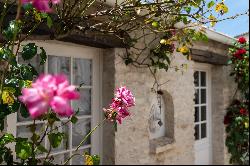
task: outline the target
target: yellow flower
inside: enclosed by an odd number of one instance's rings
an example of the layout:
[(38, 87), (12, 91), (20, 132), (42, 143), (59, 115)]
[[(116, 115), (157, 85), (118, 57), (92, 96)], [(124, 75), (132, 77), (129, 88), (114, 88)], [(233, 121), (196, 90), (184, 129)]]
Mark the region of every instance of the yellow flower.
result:
[(169, 40), (163, 39), (161, 39), (160, 43), (165, 45), (169, 45), (173, 43)]
[(218, 3), (215, 8), (215, 10), (217, 13), (220, 12), (222, 14), (228, 13), (228, 9), (229, 10), (227, 6), (222, 2), (223, 3)]
[(182, 46), (184, 47), (181, 47), (178, 49), (180, 53), (181, 52), (182, 54), (186, 54), (189, 53), (189, 48), (186, 46)]
[(215, 16), (211, 15), (209, 16), (210, 24), (213, 28), (217, 22), (217, 20)]
[(249, 122), (245, 122), (244, 124), (246, 129), (250, 128), (249, 127)]
[(85, 157), (85, 165), (93, 165), (94, 164), (92, 156), (88, 155), (84, 155)]
[(15, 101), (14, 96), (15, 90), (12, 88), (4, 88), (2, 95), (3, 104), (5, 104), (12, 105)]

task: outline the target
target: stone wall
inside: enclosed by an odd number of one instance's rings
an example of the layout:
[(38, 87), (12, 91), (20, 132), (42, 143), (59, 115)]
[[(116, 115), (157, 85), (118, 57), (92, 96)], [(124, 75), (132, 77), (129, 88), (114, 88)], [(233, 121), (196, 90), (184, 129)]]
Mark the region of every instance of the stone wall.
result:
[[(152, 100), (157, 96), (151, 91), (154, 81), (150, 72), (146, 69), (139, 69), (132, 66), (125, 66), (119, 55), (124, 53), (124, 49), (106, 49), (103, 61), (104, 66), (103, 79), (103, 98), (106, 102), (107, 95), (112, 97), (111, 90), (125, 84), (134, 94), (136, 98), (136, 106), (131, 111), (132, 115), (119, 126), (117, 132), (111, 131), (108, 125), (103, 131), (104, 141), (103, 152), (104, 164), (182, 164), (194, 164), (194, 99), (193, 68), (196, 63), (192, 61), (187, 61), (185, 57), (178, 53), (174, 54), (173, 66), (178, 66), (182, 64), (187, 64), (187, 70), (183, 73), (174, 71), (174, 69), (170, 69), (168, 73), (161, 71), (157, 76), (161, 83), (169, 81), (160, 88), (171, 95), (173, 100), (174, 116), (173, 122), (174, 124), (174, 142), (161, 149), (159, 153), (151, 153), (150, 145), (148, 120)], [(221, 164), (228, 163), (228, 158), (227, 151), (225, 147), (225, 135), (223, 121), (225, 110), (229, 103), (233, 92), (231, 87), (234, 87), (233, 80), (229, 78), (229, 68), (224, 66), (215, 65), (211, 65), (212, 71), (212, 128), (213, 164)], [(226, 55), (228, 46), (212, 41), (208, 43), (196, 43), (195, 47), (205, 51), (208, 50), (216, 52), (217, 54)]]

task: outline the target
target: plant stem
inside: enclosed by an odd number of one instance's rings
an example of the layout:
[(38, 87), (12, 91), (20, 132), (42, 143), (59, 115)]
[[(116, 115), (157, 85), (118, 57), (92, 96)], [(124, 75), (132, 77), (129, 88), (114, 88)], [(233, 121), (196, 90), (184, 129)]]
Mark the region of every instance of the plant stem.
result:
[[(96, 126), (85, 136), (76, 149), (75, 152), (79, 150), (79, 149), (82, 145), (93, 132), (104, 123), (107, 119), (105, 118), (103, 121)], [(66, 165), (75, 155), (72, 155), (71, 157), (67, 159), (65, 163), (62, 165)]]
[(22, 4), (21, 0), (18, 0), (18, 5), (17, 12), (16, 19), (17, 21), (20, 17), (21, 10)]
[(77, 151), (87, 139), (94, 131), (106, 121), (106, 118), (93, 129), (87, 134), (78, 146), (75, 151)]

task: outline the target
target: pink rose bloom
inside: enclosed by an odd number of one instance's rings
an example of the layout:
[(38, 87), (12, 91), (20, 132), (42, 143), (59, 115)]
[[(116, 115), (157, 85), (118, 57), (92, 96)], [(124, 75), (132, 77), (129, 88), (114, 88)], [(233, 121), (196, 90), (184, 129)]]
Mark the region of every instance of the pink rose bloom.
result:
[(122, 120), (128, 116), (130, 116), (130, 111), (129, 113), (128, 109), (124, 108), (119, 108), (117, 112), (116, 119), (119, 123), (120, 125), (122, 122)]
[[(121, 87), (117, 89), (116, 92), (114, 99), (112, 99), (112, 103), (110, 104), (110, 108), (108, 109), (104, 109), (104, 111), (108, 120), (112, 121), (112, 122), (116, 120), (117, 121), (121, 124), (123, 119), (130, 115), (130, 113), (128, 109), (130, 107), (135, 106), (135, 99), (132, 93), (125, 87)], [(113, 116), (114, 115), (116, 116)]]
[(34, 119), (42, 115), (47, 112), (49, 108), (49, 104), (52, 99), (54, 95), (54, 90), (56, 87), (54, 79), (51, 75), (42, 75), (37, 79), (35, 83), (33, 83), (31, 88), (26, 88), (22, 89), (22, 96), (19, 97), (20, 101), (22, 101), (27, 107), (29, 111), (31, 117)]
[(52, 10), (49, 5), (50, 2), (52, 2), (52, 4), (57, 4), (61, 1), (59, 0), (22, 0), (22, 4), (26, 4), (29, 3), (33, 5), (36, 9), (42, 12), (51, 12)]
[(73, 110), (70, 105), (70, 100), (75, 100), (80, 98), (80, 97), (79, 93), (75, 91), (75, 86), (69, 85), (69, 83), (65, 75), (56, 75), (55, 77), (57, 88), (55, 91), (55, 95), (52, 100), (51, 99), (50, 105), (53, 111), (57, 113), (58, 115), (63, 116), (69, 117), (70, 116), (74, 113)]
[(121, 87), (119, 88), (118, 88), (115, 96), (115, 100), (117, 99), (122, 101), (125, 106), (128, 107), (135, 106), (135, 99), (130, 90), (126, 89), (126, 87)]
[(31, 88), (24, 88), (22, 91), (22, 96), (19, 97), (20, 101), (22, 101), (27, 107), (32, 118), (35, 119), (48, 112), (49, 108), (53, 108), (51, 109), (56, 113), (61, 116), (65, 116), (69, 117), (73, 114), (73, 110), (70, 105), (70, 100), (80, 99), (79, 98), (80, 96), (78, 92), (75, 91), (75, 87), (70, 85), (69, 84), (65, 76), (63, 75), (42, 75), (33, 83)]

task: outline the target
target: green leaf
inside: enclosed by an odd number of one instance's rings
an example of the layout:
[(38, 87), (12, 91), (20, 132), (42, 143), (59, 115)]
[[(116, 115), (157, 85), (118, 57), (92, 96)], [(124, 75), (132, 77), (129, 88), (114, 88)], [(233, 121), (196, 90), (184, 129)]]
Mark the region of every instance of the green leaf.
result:
[(188, 24), (188, 19), (185, 15), (184, 17), (183, 15), (182, 20), (184, 24)]
[(189, 14), (191, 11), (191, 7), (184, 7), (184, 10)]
[(23, 7), (25, 11), (29, 11), (29, 10), (33, 9), (33, 7), (31, 3), (25, 3), (27, 4), (23, 5)]
[(18, 108), (19, 110), (20, 104), (21, 103), (16, 102), (13, 104), (8, 106), (9, 110), (13, 113), (17, 112)]
[(3, 35), (6, 39), (11, 41), (15, 39), (14, 38), (19, 32), (20, 34), (21, 28), (20, 23), (18, 21), (14, 20), (12, 21), (11, 21), (8, 27), (3, 31)]
[(100, 165), (100, 157), (97, 155), (92, 155), (93, 163), (93, 165)]
[(4, 135), (0, 138), (0, 145), (2, 146), (15, 141), (15, 139), (13, 135), (12, 134), (8, 134), (8, 133)]
[(32, 154), (32, 146), (30, 142), (24, 141), (17, 141), (15, 148), (16, 153), (18, 157), (24, 160), (28, 159)]
[(39, 53), (41, 59), (40, 64), (41, 65), (45, 64), (45, 63), (47, 59), (46, 51), (45, 51), (43, 47), (40, 47), (41, 51), (40, 55)]
[(48, 135), (49, 140), (52, 147), (55, 148), (59, 147), (62, 142), (62, 141), (64, 137), (64, 133), (52, 133)]
[(46, 13), (40, 13), (42, 19), (43, 18), (47, 18), (48, 16), (48, 14)]
[(50, 29), (52, 27), (53, 23), (53, 22), (50, 16), (47, 16), (47, 25)]
[(210, 1), (207, 5), (208, 8), (212, 8), (215, 4), (216, 3), (212, 0), (213, 1)]
[(28, 66), (23, 65), (21, 68), (21, 75), (24, 80), (33, 80), (33, 73), (30, 67)]
[(76, 124), (78, 120), (79, 119), (75, 116), (72, 116), (71, 118), (71, 122), (74, 124)]
[(53, 126), (54, 122), (59, 121), (61, 120), (56, 116), (56, 114), (52, 112), (50, 114), (49, 112), (47, 119), (48, 117), (48, 122), (51, 126), (52, 124)]
[(36, 47), (35, 43), (30, 43), (26, 45), (23, 47), (22, 56), (22, 58), (25, 60), (29, 60), (33, 58), (37, 53), (37, 45)]
[(28, 118), (30, 116), (28, 111), (25, 105), (23, 104), (21, 104), (20, 111), (22, 117), (24, 118)]
[(16, 66), (17, 64), (15, 55), (14, 55), (10, 49), (6, 48), (0, 48), (0, 61), (1, 59), (7, 61), (12, 65)]

